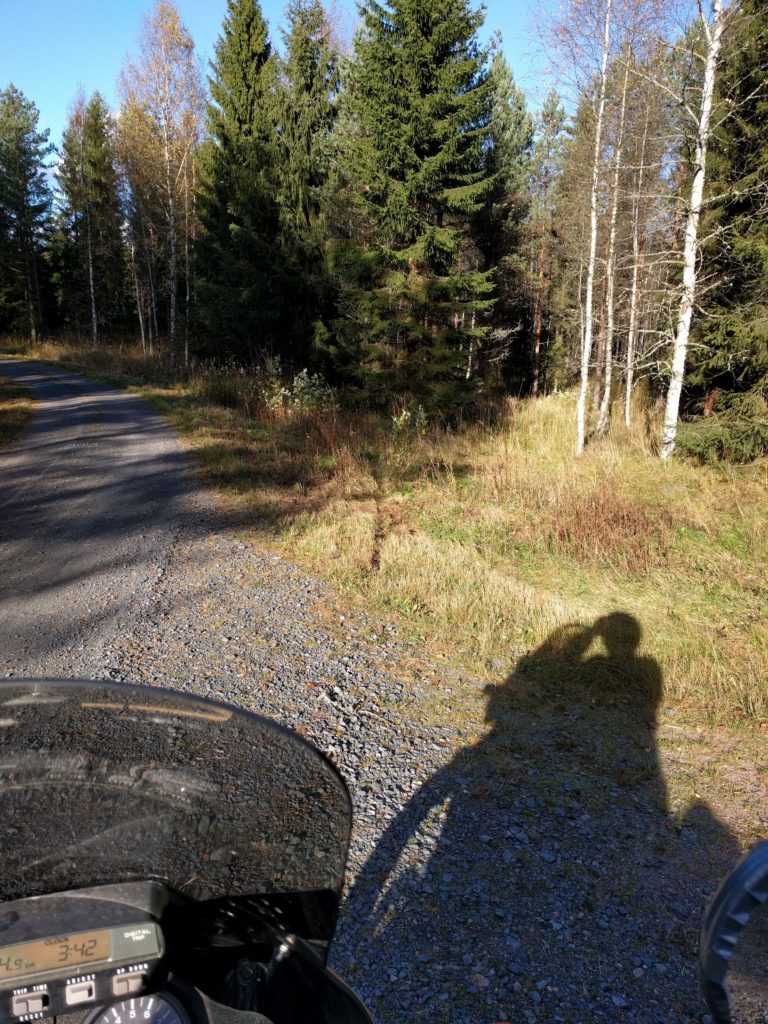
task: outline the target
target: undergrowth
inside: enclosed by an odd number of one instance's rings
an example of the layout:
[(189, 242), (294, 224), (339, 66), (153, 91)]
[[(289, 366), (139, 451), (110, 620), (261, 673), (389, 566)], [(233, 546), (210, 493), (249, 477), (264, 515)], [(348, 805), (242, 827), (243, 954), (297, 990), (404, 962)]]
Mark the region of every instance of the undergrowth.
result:
[(408, 629), (486, 677), (504, 675), (523, 654), (547, 648), (559, 630), (591, 625), (616, 612), (628, 613), (643, 627), (642, 658), (625, 671), (627, 681), (641, 663), (662, 668), (665, 701), (711, 720), (726, 722), (768, 720), (768, 534), (764, 513), (768, 503), (768, 476), (765, 460), (746, 467), (700, 465), (682, 458), (662, 466), (652, 443), (659, 430), (652, 411), (639, 401), (630, 432), (617, 422), (609, 438), (592, 444), (583, 458), (574, 460), (574, 398), (566, 393), (528, 402), (513, 401), (492, 421), (451, 428), (428, 422), (418, 408), (399, 406), (387, 417), (339, 408), (337, 397), (321, 379), (305, 374), (287, 380), (274, 364), (255, 373), (238, 366), (199, 366), (186, 373), (148, 364), (131, 351), (90, 353), (48, 346), (34, 356), (64, 363), (141, 393), (167, 417), (195, 453), (203, 476), (216, 490), (234, 528), (258, 531), (263, 541), (354, 593), (368, 606), (392, 614)]

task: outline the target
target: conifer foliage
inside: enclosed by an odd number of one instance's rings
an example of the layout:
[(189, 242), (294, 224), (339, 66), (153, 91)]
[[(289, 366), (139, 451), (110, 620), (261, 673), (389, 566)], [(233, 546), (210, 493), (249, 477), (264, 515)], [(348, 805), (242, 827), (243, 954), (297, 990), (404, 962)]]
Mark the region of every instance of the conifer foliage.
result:
[[(486, 202), (493, 182), (485, 157), (490, 135), (492, 96), (483, 54), (475, 38), (483, 16), (470, 10), (465, 0), (393, 0), (390, 6), (367, 0), (347, 84), (346, 138), (340, 141), (340, 171), (344, 184), (343, 206), (352, 206), (350, 241), (358, 250), (355, 287), (348, 291), (343, 308), (354, 324), (362, 372), (379, 390), (409, 392), (434, 400), (462, 379), (468, 349), (488, 332), (486, 316), (493, 303), (492, 270), (485, 265), (472, 226)], [(347, 254), (341, 262), (347, 273), (353, 264)]]
[(530, 353), (523, 340), (528, 332), (531, 305), (528, 294), (524, 236), (530, 208), (529, 180), (533, 139), (533, 124), (524, 95), (515, 82), (513, 73), (502, 52), (497, 51), (491, 60), (489, 78), (492, 94), (490, 142), (487, 152), (487, 169), (492, 175), (492, 186), (481, 217), (481, 243), (487, 265), (493, 267), (497, 299), (492, 316), (490, 338), (471, 338), (465, 376), (469, 380), (481, 371), (485, 363), (503, 367), (504, 377), (518, 390), (530, 381), (531, 371)]
[(123, 312), (124, 261), (119, 188), (112, 128), (106, 103), (97, 91), (87, 102), (81, 93), (75, 102), (66, 127), (56, 176), (62, 195), (60, 254), (60, 290), (64, 314), (69, 325), (90, 334), (93, 345), (98, 345), (102, 329), (115, 329)]
[(326, 323), (333, 300), (326, 265), (325, 191), (329, 174), (330, 137), (335, 120), (335, 98), (339, 87), (337, 54), (328, 20), (320, 0), (291, 0), (286, 11), (288, 28), (283, 34), (284, 56), (278, 60), (276, 147), (281, 246), (294, 282), (289, 354), (294, 363), (305, 358), (311, 360), (327, 337)]
[(49, 232), (52, 197), (46, 175), (48, 157), (53, 149), (48, 140), (49, 131), (38, 131), (39, 113), (34, 103), (12, 84), (0, 92), (0, 327), (7, 329), (26, 329), (33, 343), (38, 339), (43, 325), (44, 309), (41, 255)]
[(282, 251), (277, 247), (280, 231), (274, 130), (275, 114), (275, 64), (266, 24), (257, 0), (228, 0), (227, 13), (216, 46), (210, 81), (211, 102), (207, 109), (207, 138), (201, 150), (199, 215), (204, 232), (198, 246), (198, 284), (200, 331), (207, 335), (209, 351), (251, 359), (279, 346), (281, 329), (285, 325), (288, 299), (288, 285)]
[(710, 278), (712, 290), (699, 340), (692, 357), (689, 401), (703, 404), (706, 412), (721, 411), (766, 417), (768, 408), (768, 131), (768, 11), (761, 0), (744, 0), (734, 18), (719, 83), (719, 121), (709, 156), (713, 195), (710, 205), (713, 211), (708, 224), (710, 240), (704, 251), (704, 267)]

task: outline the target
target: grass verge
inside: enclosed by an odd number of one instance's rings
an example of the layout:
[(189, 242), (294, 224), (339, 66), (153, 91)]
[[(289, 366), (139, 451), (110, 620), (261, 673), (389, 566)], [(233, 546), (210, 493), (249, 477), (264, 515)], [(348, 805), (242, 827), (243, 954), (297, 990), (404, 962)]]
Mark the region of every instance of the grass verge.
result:
[[(573, 398), (567, 395), (510, 404), (495, 424), (422, 430), (413, 418), (288, 409), (261, 400), (259, 386), (238, 370), (202, 368), (186, 376), (151, 367), (134, 355), (45, 347), (34, 354), (134, 390), (153, 404), (179, 432), (234, 527), (253, 531), (287, 557), (327, 577), (368, 606), (396, 618), (403, 628), (485, 677), (503, 678), (519, 658), (559, 649), (561, 659), (608, 658), (612, 673), (630, 687), (639, 673), (663, 678), (663, 701), (695, 718), (729, 724), (768, 722), (768, 526), (768, 467), (764, 462), (745, 467), (698, 466), (681, 459), (662, 467), (649, 442), (656, 426), (649, 411), (639, 408), (632, 433), (620, 428), (578, 460), (573, 459)], [(621, 612), (642, 628), (642, 647), (629, 634), (612, 647), (603, 624)], [(451, 715), (476, 717), (484, 701), (474, 690), (451, 696)]]
[(15, 440), (31, 417), (33, 410), (33, 401), (31, 393), (25, 388), (9, 378), (0, 376), (0, 448)]

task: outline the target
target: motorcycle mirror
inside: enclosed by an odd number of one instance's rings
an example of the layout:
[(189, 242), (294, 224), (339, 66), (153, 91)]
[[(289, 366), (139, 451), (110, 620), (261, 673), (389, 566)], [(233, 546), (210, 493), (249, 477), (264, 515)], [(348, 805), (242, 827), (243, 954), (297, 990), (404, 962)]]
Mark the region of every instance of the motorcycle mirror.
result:
[(768, 1022), (768, 889), (768, 841), (762, 841), (740, 860), (722, 883), (712, 899), (705, 914), (700, 940), (699, 971), (702, 991), (715, 1024), (758, 1024)]

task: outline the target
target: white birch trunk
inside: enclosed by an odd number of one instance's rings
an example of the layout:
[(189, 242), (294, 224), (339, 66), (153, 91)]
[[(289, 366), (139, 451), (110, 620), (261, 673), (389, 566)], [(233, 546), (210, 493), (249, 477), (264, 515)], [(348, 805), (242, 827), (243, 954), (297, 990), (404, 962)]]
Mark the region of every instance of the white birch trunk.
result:
[(675, 449), (678, 418), (697, 277), (696, 263), (698, 230), (705, 180), (706, 158), (717, 66), (725, 20), (722, 0), (712, 0), (712, 20), (709, 24), (700, 8), (707, 44), (707, 54), (696, 143), (691, 194), (685, 232), (683, 263), (683, 288), (679, 308), (677, 327), (673, 350), (672, 370), (666, 403), (661, 453), (661, 458), (667, 461)]
[(641, 263), (641, 252), (645, 251), (640, 239), (641, 224), (640, 219), (640, 209), (644, 176), (644, 162), (648, 136), (650, 112), (647, 108), (642, 142), (636, 193), (633, 212), (633, 272), (630, 303), (630, 320), (628, 332), (625, 369), (625, 424), (628, 429), (631, 424), (631, 397), (633, 385), (635, 352), (635, 343), (637, 332)]
[(130, 249), (131, 255), (131, 263), (134, 285), (137, 311), (139, 322), (143, 356), (146, 361), (147, 349), (146, 337), (139, 285), (135, 256), (135, 243), (131, 241)]
[(190, 302), (190, 250), (189, 243), (190, 239), (189, 196), (189, 189), (187, 177), (187, 167), (185, 162), (184, 175), (184, 249), (185, 271), (185, 303), (184, 326), (184, 362), (185, 370), (189, 365), (189, 324)]
[(603, 392), (599, 410), (596, 432), (599, 437), (605, 436), (610, 422), (610, 403), (612, 388), (613, 342), (615, 319), (615, 282), (616, 240), (620, 177), (629, 69), (628, 61), (625, 68), (622, 92), (619, 123), (615, 153), (608, 254), (606, 272), (607, 276), (606, 289), (606, 331), (604, 361), (604, 381)]
[(613, 0), (607, 0), (605, 16), (601, 71), (595, 134), (591, 196), (590, 203), (590, 244), (587, 273), (584, 328), (581, 357), (581, 383), (577, 406), (577, 432), (576, 455), (580, 455), (584, 449), (586, 433), (586, 409), (593, 328), (593, 297), (597, 244), (597, 204), (599, 177), (600, 154), (607, 82), (606, 75), (609, 52), (611, 19)]

